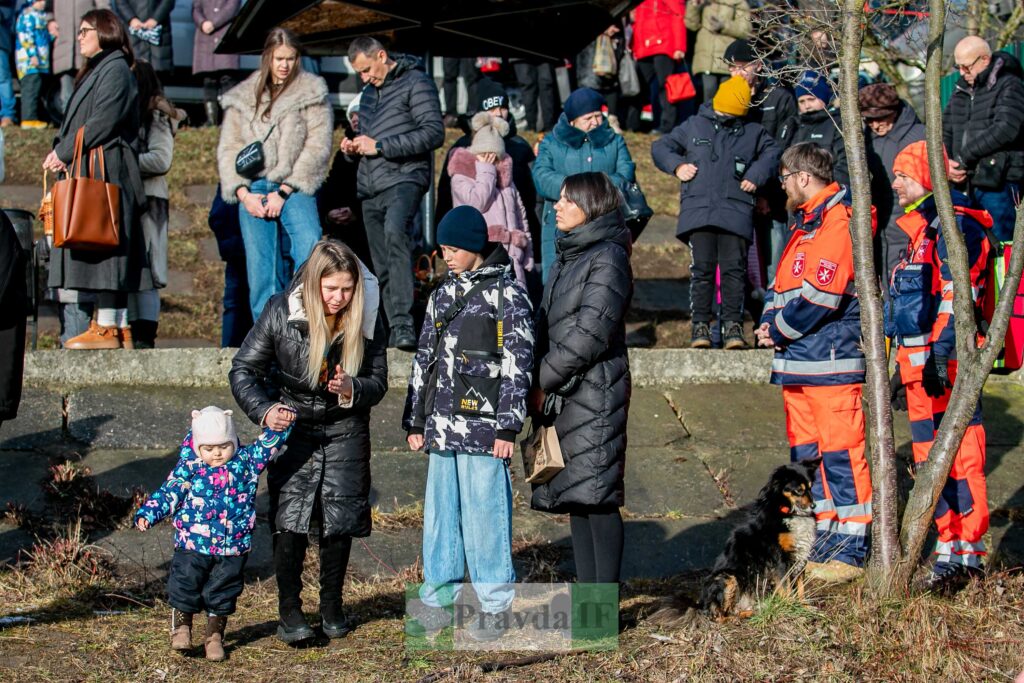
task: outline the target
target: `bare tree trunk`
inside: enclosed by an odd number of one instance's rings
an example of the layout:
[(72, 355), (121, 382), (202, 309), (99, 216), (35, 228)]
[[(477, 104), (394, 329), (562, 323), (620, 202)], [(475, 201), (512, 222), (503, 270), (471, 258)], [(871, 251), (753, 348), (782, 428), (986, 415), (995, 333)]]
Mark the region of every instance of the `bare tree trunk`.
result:
[(926, 136), (934, 196), (948, 253), (948, 262), (954, 282), (954, 311), (958, 372), (948, 405), (926, 463), (918, 468), (915, 484), (906, 506), (900, 537), (903, 554), (892, 576), (890, 586), (894, 592), (904, 592), (908, 589), (932, 521), (936, 504), (947, 479), (967, 426), (974, 412), (985, 382), (1004, 339), (1024, 260), (1024, 216), (1018, 211), (1014, 234), (1014, 247), (1010, 265), (986, 342), (979, 349), (970, 278), (970, 265), (965, 243), (956, 221), (943, 157), (942, 116), (940, 94), (941, 68), (945, 18), (945, 0), (930, 0), (930, 21), (925, 90)]
[(883, 325), (883, 307), (878, 280), (874, 275), (874, 264), (870, 180), (865, 147), (863, 123), (858, 104), (858, 67), (863, 38), (864, 4), (862, 0), (845, 0), (840, 58), (840, 93), (842, 125), (851, 182), (853, 209), (851, 224), (856, 288), (861, 310), (861, 325), (867, 370), (865, 395), (871, 421), (869, 429), (870, 464), (872, 483), (872, 550), (868, 576), (871, 583), (885, 582), (899, 556), (897, 541), (898, 497), (888, 363)]

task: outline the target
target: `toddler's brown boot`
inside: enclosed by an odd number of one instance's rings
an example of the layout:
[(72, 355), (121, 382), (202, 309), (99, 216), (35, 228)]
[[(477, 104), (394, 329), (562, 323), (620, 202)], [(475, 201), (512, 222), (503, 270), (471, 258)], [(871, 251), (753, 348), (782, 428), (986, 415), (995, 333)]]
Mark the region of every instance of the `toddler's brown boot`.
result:
[(177, 651), (183, 651), (191, 648), (191, 642), (193, 619), (193, 614), (185, 613), (172, 608), (171, 623), (171, 649)]
[(224, 661), (226, 657), (223, 645), (223, 638), (227, 622), (227, 617), (209, 615), (207, 621), (205, 643), (205, 651), (206, 659), (212, 661)]

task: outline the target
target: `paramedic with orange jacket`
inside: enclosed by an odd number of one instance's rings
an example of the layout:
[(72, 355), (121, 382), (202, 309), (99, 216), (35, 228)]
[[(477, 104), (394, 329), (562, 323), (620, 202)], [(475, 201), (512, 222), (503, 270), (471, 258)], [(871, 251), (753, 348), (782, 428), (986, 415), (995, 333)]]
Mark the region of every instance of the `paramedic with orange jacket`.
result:
[[(915, 467), (925, 462), (946, 407), (957, 369), (953, 306), (953, 279), (947, 261), (946, 245), (935, 205), (925, 142), (919, 141), (905, 147), (895, 158), (893, 187), (906, 214), (896, 221), (909, 238), (907, 251), (890, 278), (890, 300), (886, 316), (886, 334), (896, 342), (897, 371), (893, 379), (895, 396), (903, 384), (910, 421)], [(960, 587), (979, 569), (986, 551), (982, 538), (990, 525), (984, 472), (986, 441), (979, 402), (955, 457), (950, 475), (934, 513), (939, 536), (934, 552), (937, 558), (926, 581), (927, 587), (946, 590)], [(957, 222), (968, 250), (973, 301), (977, 304), (985, 287), (990, 246), (985, 231), (994, 223), (987, 211), (972, 207), (968, 197), (954, 190), (952, 195)]]
[(854, 285), (852, 246), (849, 225), (852, 212), (848, 189), (832, 181), (832, 157), (828, 151), (810, 142), (793, 145), (782, 155), (780, 181), (796, 218), (791, 236), (778, 265), (757, 333), (759, 346), (776, 348), (770, 382), (782, 386), (792, 461), (823, 458), (813, 486), (818, 534), (811, 556), (811, 574), (836, 581), (850, 580), (860, 574), (870, 544), (871, 480), (865, 453), (865, 423), (861, 399), (866, 363), (861, 349), (860, 308)]

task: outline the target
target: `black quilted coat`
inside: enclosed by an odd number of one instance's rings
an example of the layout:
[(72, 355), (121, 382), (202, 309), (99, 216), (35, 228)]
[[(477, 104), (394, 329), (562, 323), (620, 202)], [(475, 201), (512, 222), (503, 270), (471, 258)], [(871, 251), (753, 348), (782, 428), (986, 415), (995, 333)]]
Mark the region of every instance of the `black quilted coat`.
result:
[[(373, 340), (366, 340), (361, 371), (354, 379), (354, 401), (351, 408), (340, 408), (337, 395), (328, 392), (324, 383), (314, 391), (303, 380), (309, 350), (308, 325), (296, 311), (295, 301), (284, 292), (271, 299), (235, 357), (229, 375), (233, 396), (251, 420), (260, 425), (268, 410), (280, 401), (297, 410), (297, 422), (282, 454), (268, 466), (271, 528), (307, 534), (312, 526), (321, 526), (323, 536), (343, 535), (366, 536), (371, 532), (369, 409), (381, 401), (388, 388), (386, 340), (382, 322), (378, 317)], [(328, 352), (328, 367), (340, 364), (340, 338)]]
[(626, 428), (631, 389), (624, 320), (633, 290), (633, 277), (629, 257), (630, 238), (618, 210), (574, 229), (556, 241), (557, 259), (552, 268), (538, 315), (537, 332), (538, 384), (546, 393), (561, 396), (562, 407), (554, 422), (567, 465), (550, 482), (533, 487), (532, 508), (552, 512), (568, 512), (583, 506), (623, 506), (623, 480), (626, 445)]
[(373, 197), (400, 183), (411, 183), (425, 190), (431, 183), (430, 161), (432, 152), (443, 145), (445, 136), (438, 92), (434, 80), (424, 72), (418, 59), (413, 56), (394, 54), (396, 65), (387, 76), (381, 86), (366, 85), (363, 89), (359, 109), (359, 134), (366, 135), (378, 141), (382, 147), (381, 155), (361, 157), (357, 175), (358, 195), (362, 198)]
[(943, 114), (943, 135), (945, 147), (953, 160), (960, 159), (972, 170), (983, 160), (998, 152), (1007, 152), (1006, 180), (1013, 182), (1024, 180), (1024, 85), (1021, 80), (1023, 72), (1019, 61), (1009, 53), (999, 51), (993, 54), (990, 65), (976, 77), (974, 86), (968, 85), (961, 75)]

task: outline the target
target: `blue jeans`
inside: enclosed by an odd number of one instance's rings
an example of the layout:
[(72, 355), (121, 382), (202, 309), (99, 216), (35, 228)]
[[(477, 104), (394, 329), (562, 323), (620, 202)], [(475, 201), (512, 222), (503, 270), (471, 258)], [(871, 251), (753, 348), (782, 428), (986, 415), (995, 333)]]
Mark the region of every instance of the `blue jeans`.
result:
[(420, 597), (424, 604), (435, 607), (448, 605), (458, 598), (467, 565), (482, 611), (493, 614), (500, 613), (511, 605), (514, 595), (515, 574), (511, 558), (511, 483), (507, 461), (497, 459), (488, 454), (472, 454), (444, 451), (430, 453), (424, 507), (424, 530), (423, 534), (424, 582), (420, 590)]
[(11, 53), (0, 51), (0, 118), (7, 118), (14, 119), (15, 115), (15, 95), (13, 85), (13, 79), (11, 67)]
[(1002, 242), (1012, 241), (1016, 215), (1015, 198), (1019, 196), (1020, 191), (1018, 183), (1007, 182), (1001, 190), (984, 190), (977, 188), (973, 189), (974, 200), (984, 209), (990, 213), (994, 221), (993, 232), (997, 239)]
[[(245, 249), (250, 302), (253, 319), (257, 319), (270, 298), (287, 287), (294, 273), (306, 260), (322, 234), (315, 197), (295, 191), (286, 202), (279, 219), (262, 219), (254, 217), (243, 207), (239, 206), (240, 225)], [(251, 193), (266, 194), (276, 192), (281, 185), (259, 178), (250, 187)]]

